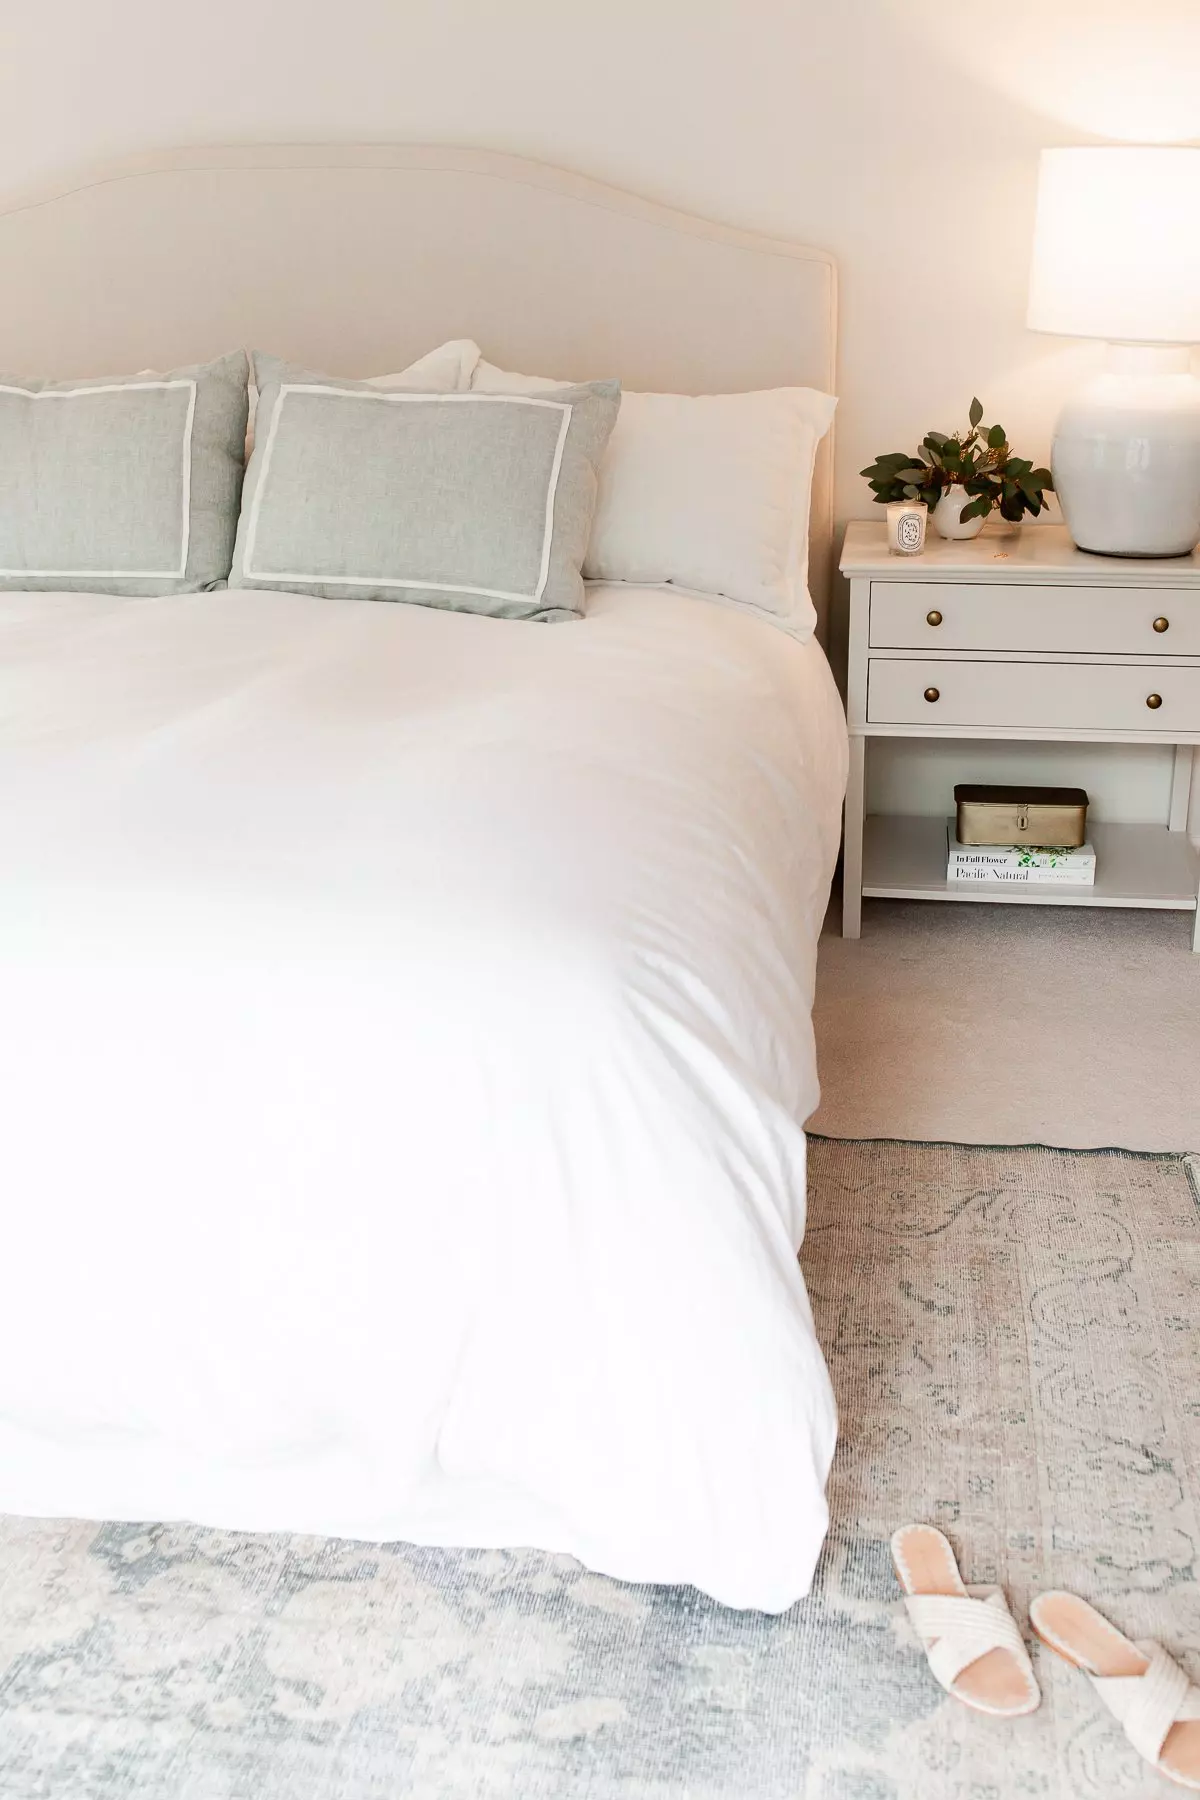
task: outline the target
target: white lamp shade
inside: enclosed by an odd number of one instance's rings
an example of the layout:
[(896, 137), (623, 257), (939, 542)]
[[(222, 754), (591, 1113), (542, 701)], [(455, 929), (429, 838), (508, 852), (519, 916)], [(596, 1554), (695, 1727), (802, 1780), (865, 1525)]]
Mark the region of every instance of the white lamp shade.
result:
[(1046, 150), (1042, 152), (1028, 318), (1033, 330), (1138, 343), (1192, 343), (1200, 341), (1200, 147), (1088, 147)]

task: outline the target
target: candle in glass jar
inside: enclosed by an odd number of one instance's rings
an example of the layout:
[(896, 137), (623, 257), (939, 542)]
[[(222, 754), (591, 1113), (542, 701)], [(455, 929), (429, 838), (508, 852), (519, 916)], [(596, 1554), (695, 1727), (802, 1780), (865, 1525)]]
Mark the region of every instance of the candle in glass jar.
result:
[(928, 508), (924, 501), (905, 500), (886, 504), (888, 551), (900, 555), (918, 555), (924, 550)]

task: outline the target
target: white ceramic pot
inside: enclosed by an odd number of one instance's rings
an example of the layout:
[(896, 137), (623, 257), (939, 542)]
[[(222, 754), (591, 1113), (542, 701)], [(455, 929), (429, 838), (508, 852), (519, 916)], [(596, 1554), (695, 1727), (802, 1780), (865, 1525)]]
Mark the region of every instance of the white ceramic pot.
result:
[(940, 498), (931, 515), (934, 528), (944, 538), (952, 540), (972, 540), (983, 529), (984, 517), (976, 516), (963, 523), (959, 520), (961, 511), (971, 500), (964, 487), (956, 484), (947, 488)]

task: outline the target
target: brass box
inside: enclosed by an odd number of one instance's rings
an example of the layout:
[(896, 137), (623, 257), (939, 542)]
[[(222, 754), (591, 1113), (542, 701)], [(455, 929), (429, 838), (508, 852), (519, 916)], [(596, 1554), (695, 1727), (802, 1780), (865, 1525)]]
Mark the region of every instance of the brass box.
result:
[(1007, 846), (1026, 845), (1068, 848), (1081, 846), (1086, 840), (1088, 794), (1080, 788), (1050, 788), (961, 784), (954, 787), (958, 842), (968, 846)]

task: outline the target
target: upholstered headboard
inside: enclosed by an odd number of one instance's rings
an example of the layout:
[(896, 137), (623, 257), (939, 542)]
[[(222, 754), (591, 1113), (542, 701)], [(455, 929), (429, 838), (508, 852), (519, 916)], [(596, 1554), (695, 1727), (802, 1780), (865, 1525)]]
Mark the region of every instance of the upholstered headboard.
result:
[[(835, 391), (836, 270), (829, 254), (693, 218), (574, 175), (508, 155), (433, 147), (270, 146), (184, 150), (121, 162), (0, 203), (0, 369), (56, 377), (161, 368), (208, 358), (238, 345), (263, 348), (338, 375), (394, 370), (443, 339), (473, 336), (491, 360), (513, 368), (579, 378), (617, 375), (628, 387), (704, 393), (798, 384)], [(823, 617), (828, 593), (832, 525), (829, 445), (821, 454), (814, 500), (811, 583)]]

